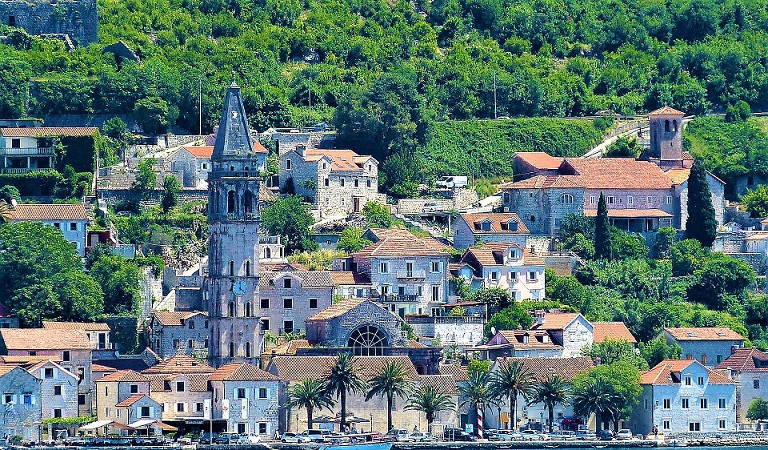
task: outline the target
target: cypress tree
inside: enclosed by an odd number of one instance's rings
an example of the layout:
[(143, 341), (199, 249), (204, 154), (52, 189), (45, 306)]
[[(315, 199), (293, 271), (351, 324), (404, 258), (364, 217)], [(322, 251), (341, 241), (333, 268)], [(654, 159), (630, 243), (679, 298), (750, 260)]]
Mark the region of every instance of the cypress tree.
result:
[(594, 239), (595, 255), (596, 259), (611, 259), (612, 253), (610, 230), (610, 225), (608, 215), (607, 200), (601, 191), (599, 199), (595, 226)]
[(688, 215), (686, 223), (686, 238), (695, 239), (699, 241), (703, 247), (711, 247), (716, 237), (717, 222), (715, 216), (715, 211), (712, 203), (711, 192), (708, 185), (706, 172), (700, 160), (696, 160), (691, 170), (688, 181), (688, 198), (687, 209)]

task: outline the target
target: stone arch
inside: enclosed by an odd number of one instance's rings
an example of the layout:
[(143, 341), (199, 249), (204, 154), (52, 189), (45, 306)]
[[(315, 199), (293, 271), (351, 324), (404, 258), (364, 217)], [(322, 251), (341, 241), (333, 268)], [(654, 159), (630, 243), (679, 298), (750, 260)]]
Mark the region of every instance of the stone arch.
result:
[(250, 342), (246, 342), (245, 349), (245, 356), (248, 358), (252, 357), (251, 356), (251, 344)]
[(676, 132), (678, 131), (678, 124), (676, 120), (673, 120), (673, 131)]
[(665, 120), (665, 132), (670, 132), (670, 122), (669, 120)]
[(234, 344), (235, 343), (231, 342), (229, 344), (229, 351), (228, 353), (230, 358), (234, 357)]
[(234, 190), (229, 190), (227, 196), (227, 212), (230, 213), (234, 213), (235, 211), (235, 195), (236, 195)]
[(246, 260), (245, 265), (245, 275), (247, 276), (251, 276), (251, 265), (250, 260)]
[(231, 301), (228, 306), (228, 317), (234, 317), (236, 313), (235, 307), (235, 303)]
[(249, 302), (247, 302), (245, 306), (245, 316), (247, 317), (251, 317), (252, 312), (251, 309), (251, 303)]
[(386, 332), (379, 328), (373, 325), (363, 325), (353, 330), (350, 334), (347, 345), (352, 351), (355, 356), (383, 356), (384, 348), (389, 346), (389, 338)]
[(271, 250), (269, 247), (265, 247), (264, 252), (264, 258), (266, 259), (270, 259), (271, 257)]
[(244, 212), (247, 213), (252, 213), (253, 211), (254, 196), (251, 190), (246, 190), (243, 199)]

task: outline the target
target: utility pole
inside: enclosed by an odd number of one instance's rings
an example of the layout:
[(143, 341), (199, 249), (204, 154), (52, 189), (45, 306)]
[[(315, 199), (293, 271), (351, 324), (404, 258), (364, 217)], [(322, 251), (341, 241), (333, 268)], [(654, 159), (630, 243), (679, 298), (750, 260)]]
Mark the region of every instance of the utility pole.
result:
[(199, 135), (202, 135), (202, 78), (199, 78)]
[(312, 118), (311, 114), (312, 110), (311, 87), (311, 79), (309, 79), (308, 84), (308, 96), (309, 116), (309, 124), (310, 126), (312, 122)]
[(493, 79), (493, 89), (494, 109), (494, 119), (497, 119), (497, 98), (496, 77), (496, 73), (494, 70)]

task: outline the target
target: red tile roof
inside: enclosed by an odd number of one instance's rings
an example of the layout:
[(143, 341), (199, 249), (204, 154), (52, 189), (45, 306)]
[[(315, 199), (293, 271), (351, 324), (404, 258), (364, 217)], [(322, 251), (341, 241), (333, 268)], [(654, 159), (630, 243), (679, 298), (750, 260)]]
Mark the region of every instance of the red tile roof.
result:
[(182, 321), (188, 319), (197, 315), (202, 315), (207, 316), (207, 312), (201, 311), (175, 312), (169, 311), (154, 311), (153, 314), (156, 319), (164, 326), (182, 326)]
[(147, 377), (137, 372), (130, 370), (121, 370), (104, 376), (95, 382), (145, 382), (150, 380)]
[(418, 375), (418, 383), (420, 387), (431, 387), (437, 391), (444, 394), (453, 396), (459, 393), (457, 381), (451, 374), (444, 375), (440, 374), (441, 375)]
[(94, 127), (33, 127), (19, 128), (10, 127), (6, 128), (0, 128), (0, 135), (7, 137), (36, 137), (59, 136), (91, 136), (98, 132), (98, 128)]
[(88, 220), (88, 214), (84, 205), (79, 204), (18, 204), (14, 207), (10, 208), (10, 221), (26, 221), (49, 220), (63, 220), (61, 221), (73, 220), (77, 221), (84, 220)]
[(547, 170), (557, 170), (562, 162), (564, 158), (558, 158), (550, 155), (544, 152), (516, 152), (514, 158), (524, 161), (536, 169)]
[(603, 342), (607, 339), (622, 340), (635, 344), (637, 341), (623, 322), (591, 322), (593, 326), (593, 335), (595, 344)]
[(410, 238), (414, 236), (411, 232), (406, 229), (402, 228), (369, 228), (366, 230), (366, 234), (371, 234), (375, 239), (373, 240), (380, 240), (386, 237), (395, 236), (402, 236)]
[(564, 165), (566, 171), (570, 166), (578, 177), (577, 182), (588, 189), (648, 189), (652, 190), (659, 189), (671, 189), (672, 181), (661, 169), (658, 165), (647, 161), (639, 161), (628, 158), (606, 158), (592, 159), (566, 158)]
[(181, 373), (185, 374), (196, 373), (210, 373), (214, 372), (214, 368), (204, 362), (187, 355), (176, 355), (170, 358), (144, 370), (142, 373), (147, 374), (154, 374), (158, 373), (169, 374), (177, 374)]
[(124, 400), (115, 405), (117, 407), (129, 407), (131, 406), (143, 398), (148, 396), (144, 394), (133, 394)]
[(425, 237), (393, 235), (385, 237), (379, 241), (362, 249), (358, 252), (353, 254), (354, 257), (397, 257), (420, 256), (436, 256), (449, 254), (449, 248), (435, 239), (430, 237)]
[[(648, 371), (641, 373), (641, 384), (679, 384), (681, 380), (680, 374), (692, 364), (702, 365), (694, 360), (664, 360)], [(734, 381), (718, 372), (707, 369), (709, 374), (708, 379), (708, 384), (733, 384)]]
[(719, 364), (715, 366), (715, 369), (728, 369), (740, 372), (768, 372), (768, 353), (755, 348), (736, 348), (731, 355)]
[(83, 349), (91, 349), (91, 343), (84, 331), (80, 330), (66, 330), (39, 328), (33, 329), (0, 329), (0, 334), (7, 350), (60, 350)]
[(686, 114), (685, 113), (665, 105), (665, 106), (662, 107), (648, 113), (649, 116), (660, 115), (678, 115), (682, 116)]
[(110, 331), (110, 327), (105, 323), (101, 323), (93, 322), (95, 323), (79, 322), (65, 322), (43, 321), (43, 328), (50, 329), (78, 330), (89, 331)]
[(210, 159), (212, 155), (214, 146), (183, 146), (184, 149), (197, 158), (205, 158)]
[[(518, 234), (531, 234), (526, 226), (516, 213), (464, 213), (459, 215), (471, 229), (474, 234), (488, 234), (495, 233)], [(501, 228), (503, 223), (505, 227), (511, 221), (516, 222), (517, 228), (513, 230)], [(482, 230), (481, 224), (487, 221), (490, 222), (490, 230), (486, 231)]]
[(548, 313), (543, 316), (543, 323), (541, 324), (536, 323), (530, 328), (533, 330), (537, 329), (546, 330), (561, 330), (563, 329), (577, 318), (581, 314), (577, 313)]
[(556, 188), (569, 189), (582, 187), (579, 177), (571, 175), (551, 175), (547, 176), (539, 175), (524, 180), (500, 185), (500, 189), (539, 189)]
[(354, 151), (346, 149), (306, 149), (304, 159), (307, 161), (317, 161), (325, 157), (330, 158), (332, 171), (363, 171), (363, 164), (369, 159), (374, 159), (370, 156), (364, 155), (359, 155)]
[(332, 319), (343, 315), (367, 301), (369, 301), (364, 299), (351, 298), (339, 301), (335, 303), (323, 310), (306, 319), (307, 321), (326, 320)]
[(308, 340), (304, 339), (294, 339), (280, 344), (267, 351), (266, 354), (283, 355), (296, 355), (297, 349), (304, 348), (310, 348), (312, 347)]
[(464, 367), (452, 364), (439, 364), (439, 373), (442, 375), (449, 375), (453, 377), (455, 381), (459, 382), (468, 380), (469, 376), (467, 371)]
[(565, 383), (570, 383), (574, 377), (593, 368), (594, 364), (591, 358), (587, 357), (574, 357), (570, 358), (552, 357), (504, 357), (496, 359), (496, 363), (501, 365), (508, 364), (513, 361), (518, 361), (533, 377), (534, 382), (540, 382), (546, 380), (554, 375), (558, 375)]
[(331, 271), (330, 274), (333, 280), (334, 284), (339, 285), (370, 285), (371, 283), (370, 279), (364, 274), (356, 272), (350, 271)]
[(728, 340), (737, 340), (744, 341), (743, 337), (734, 331), (728, 328), (722, 327), (667, 327), (663, 330), (678, 341)]
[(547, 331), (543, 330), (501, 330), (496, 334), (501, 336), (508, 343), (490, 344), (496, 337), (492, 338), (488, 343), (476, 347), (477, 350), (488, 350), (512, 348), (522, 350), (531, 349), (562, 349), (562, 347), (554, 342)]
[(208, 378), (209, 381), (277, 381), (280, 379), (272, 374), (258, 368), (252, 364), (244, 363), (233, 363), (223, 365), (211, 374)]
[[(332, 356), (276, 356), (270, 360), (270, 368), (275, 371), (284, 381), (300, 381), (306, 379), (320, 380), (325, 378), (336, 361), (336, 357)], [(364, 380), (369, 380), (375, 376), (386, 363), (393, 362), (399, 364), (406, 372), (409, 379), (414, 381), (418, 378), (418, 374), (411, 360), (406, 356), (360, 356), (353, 358), (354, 368)]]
[(529, 251), (522, 248), (516, 244), (512, 243), (485, 243), (477, 247), (469, 247), (460, 261), (470, 263), (473, 257), (479, 264), (487, 266), (490, 265), (504, 265), (504, 254), (511, 248), (516, 248), (520, 253), (523, 258), (523, 264), (527, 266), (539, 265), (544, 266), (545, 262), (544, 258), (533, 254)]

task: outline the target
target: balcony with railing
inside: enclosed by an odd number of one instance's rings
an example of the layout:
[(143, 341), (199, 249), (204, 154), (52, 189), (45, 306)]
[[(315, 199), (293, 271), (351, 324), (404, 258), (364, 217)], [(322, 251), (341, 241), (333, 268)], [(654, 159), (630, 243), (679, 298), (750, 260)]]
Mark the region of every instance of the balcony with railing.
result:
[(234, 220), (257, 221), (259, 218), (259, 214), (252, 212), (247, 212), (241, 215), (234, 213), (227, 213), (227, 220)]
[(24, 147), (20, 148), (0, 148), (0, 156), (29, 156), (54, 155), (54, 147)]
[(382, 294), (377, 298), (382, 302), (417, 302), (420, 300), (420, 296), (413, 294)]
[(53, 168), (0, 168), (0, 173), (7, 174), (27, 173), (30, 172), (44, 172), (53, 171)]
[(426, 270), (400, 270), (402, 271), (397, 271), (396, 275), (398, 279), (424, 279), (426, 276)]

